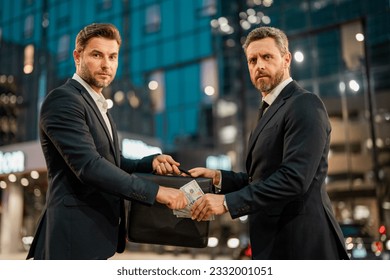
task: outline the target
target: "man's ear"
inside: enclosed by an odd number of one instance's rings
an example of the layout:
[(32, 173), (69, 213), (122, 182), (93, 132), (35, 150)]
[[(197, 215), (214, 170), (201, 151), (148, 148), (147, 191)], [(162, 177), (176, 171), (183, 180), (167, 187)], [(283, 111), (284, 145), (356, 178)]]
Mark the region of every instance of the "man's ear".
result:
[(74, 50), (73, 53), (74, 60), (77, 66), (79, 64), (80, 60), (80, 53), (76, 50)]
[(289, 52), (285, 54), (283, 60), (284, 58), (284, 64), (285, 68), (289, 68), (291, 63), (291, 60), (292, 56), (290, 52)]

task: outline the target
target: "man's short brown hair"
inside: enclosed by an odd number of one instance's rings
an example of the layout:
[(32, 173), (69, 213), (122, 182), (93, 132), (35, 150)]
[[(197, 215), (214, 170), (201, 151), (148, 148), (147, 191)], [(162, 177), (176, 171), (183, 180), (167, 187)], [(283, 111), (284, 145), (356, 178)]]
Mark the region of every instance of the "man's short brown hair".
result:
[(84, 50), (90, 39), (97, 37), (99, 37), (109, 39), (116, 40), (119, 46), (120, 46), (122, 41), (121, 38), (120, 34), (118, 30), (113, 24), (107, 23), (93, 23), (83, 28), (78, 34), (76, 38), (76, 43), (75, 43), (77, 52), (80, 52)]
[(285, 33), (279, 29), (272, 27), (260, 27), (251, 31), (248, 35), (243, 45), (244, 52), (246, 53), (249, 44), (255, 41), (269, 37), (274, 39), (279, 50), (282, 55), (283, 55), (289, 52), (288, 45), (288, 41), (287, 37)]

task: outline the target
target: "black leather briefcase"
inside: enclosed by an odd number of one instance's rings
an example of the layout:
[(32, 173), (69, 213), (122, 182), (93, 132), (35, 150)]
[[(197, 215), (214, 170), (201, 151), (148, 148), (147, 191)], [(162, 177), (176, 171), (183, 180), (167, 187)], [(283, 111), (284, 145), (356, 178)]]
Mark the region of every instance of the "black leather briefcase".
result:
[[(135, 201), (131, 201), (129, 207), (127, 224), (128, 240), (132, 242), (154, 244), (178, 246), (186, 247), (201, 248), (206, 247), (208, 242), (209, 226), (209, 221), (204, 221), (198, 222), (188, 218), (179, 218), (174, 215), (172, 210), (166, 206), (157, 202), (151, 206)], [(138, 177), (155, 182), (162, 186), (176, 188), (178, 189), (192, 180), (196, 180), (199, 185), (202, 189), (204, 193), (212, 192), (212, 179), (206, 178), (195, 178), (179, 176), (168, 176), (139, 173), (135, 173)]]

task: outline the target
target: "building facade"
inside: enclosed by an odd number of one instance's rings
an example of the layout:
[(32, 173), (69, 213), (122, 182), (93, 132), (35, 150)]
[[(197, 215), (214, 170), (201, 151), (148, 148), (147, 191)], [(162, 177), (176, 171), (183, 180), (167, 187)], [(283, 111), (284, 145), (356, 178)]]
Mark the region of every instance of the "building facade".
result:
[[(186, 169), (198, 165), (242, 171), (247, 138), (253, 126), (260, 95), (251, 85), (241, 45), (247, 33), (255, 27), (263, 25), (281, 28), (288, 35), (293, 59), (291, 67), (291, 76), (307, 89), (320, 96), (328, 109), (333, 129), (327, 186), (340, 222), (360, 222), (369, 228), (370, 234), (378, 235), (376, 230), (381, 224), (390, 225), (390, 175), (389, 170), (390, 148), (390, 81), (388, 77), (390, 65), (390, 3), (385, 0), (290, 0), (249, 0), (235, 1), (213, 0), (102, 0), (95, 1), (16, 0), (0, 2), (0, 149), (2, 156), (18, 150), (17, 144), (36, 142), (38, 133), (37, 125), (40, 105), (47, 93), (70, 77), (75, 71), (72, 54), (76, 35), (83, 26), (95, 22), (111, 22), (119, 28), (123, 39), (117, 78), (103, 93), (113, 104), (111, 111), (119, 130), (124, 133), (131, 133), (135, 140), (146, 138), (159, 145), (162, 151), (174, 155)], [(19, 189), (19, 194), (24, 193), (24, 213), (37, 213), (43, 202), (35, 194), (45, 194), (45, 182), (30, 178), (31, 169), (21, 172), (0, 173), (2, 205), (2, 215), (8, 211), (5, 207), (11, 185), (22, 185), (20, 180), (28, 175), (35, 187)], [(22, 217), (20, 235), (29, 235), (31, 226), (26, 226)], [(224, 236), (239, 235), (239, 230), (231, 228), (225, 231)], [(16, 182), (10, 182), (8, 173), (16, 173)], [(15, 215), (23, 213), (19, 208)]]

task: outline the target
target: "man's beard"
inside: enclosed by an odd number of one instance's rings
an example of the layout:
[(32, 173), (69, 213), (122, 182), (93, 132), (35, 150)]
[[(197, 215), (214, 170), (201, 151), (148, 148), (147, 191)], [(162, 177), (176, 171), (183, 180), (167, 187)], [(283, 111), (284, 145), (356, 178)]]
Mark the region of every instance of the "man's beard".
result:
[(103, 81), (101, 82), (94, 78), (92, 74), (89, 70), (85, 65), (86, 64), (81, 64), (80, 73), (81, 71), (81, 78), (89, 84), (90, 86), (103, 89), (104, 88), (108, 86), (111, 82), (112, 80), (107, 81)]
[(264, 79), (261, 79), (258, 83), (254, 84), (257, 89), (261, 92), (269, 93), (271, 91), (278, 85), (283, 81), (284, 72), (283, 68), (279, 68), (281, 69), (277, 72), (276, 72), (274, 77), (270, 77), (270, 82), (267, 83)]

